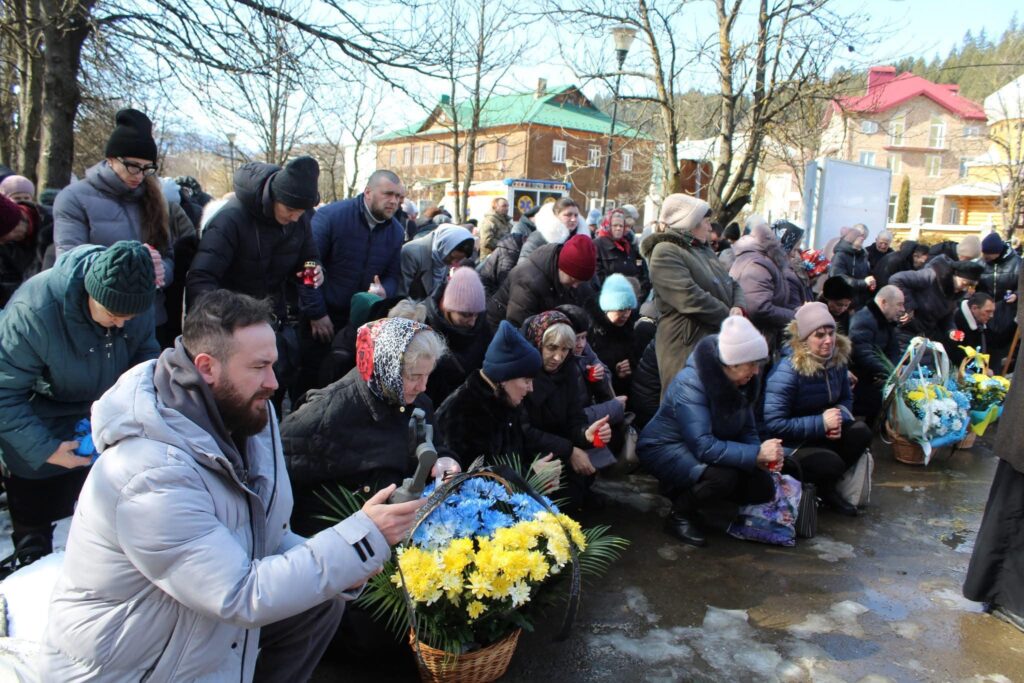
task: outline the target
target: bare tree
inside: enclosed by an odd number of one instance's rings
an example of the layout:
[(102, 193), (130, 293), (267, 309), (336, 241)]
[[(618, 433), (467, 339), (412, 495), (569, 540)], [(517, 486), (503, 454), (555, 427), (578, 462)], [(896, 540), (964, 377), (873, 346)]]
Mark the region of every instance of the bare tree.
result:
[[(585, 34), (600, 35), (614, 24), (626, 24), (636, 29), (643, 54), (633, 62), (639, 62), (641, 66), (625, 69), (623, 74), (648, 83), (648, 91), (618, 95), (625, 102), (646, 103), (653, 107), (657, 122), (660, 159), (664, 172), (663, 191), (669, 193), (681, 191), (685, 180), (681, 171), (678, 157), (683, 125), (679, 96), (687, 82), (687, 72), (692, 66), (696, 56), (687, 54), (678, 42), (684, 34), (682, 8), (687, 4), (668, 0), (639, 0), (635, 4), (626, 4), (613, 0), (600, 0), (571, 4), (558, 0), (549, 0), (546, 11), (553, 18), (567, 18), (570, 24), (581, 25)], [(563, 57), (574, 66), (581, 80), (600, 79), (607, 82), (616, 75), (601, 57), (606, 51), (590, 51), (581, 55), (563, 52)], [(644, 126), (634, 119), (632, 126), (638, 130)], [(642, 112), (642, 118), (650, 114)]]
[[(440, 139), (430, 138), (434, 143), (451, 150), (451, 181), (456, 190), (454, 219), (461, 222), (467, 218), (469, 190), (474, 179), (477, 149), (481, 142), (482, 117), (492, 97), (498, 94), (503, 80), (511, 68), (524, 63), (524, 56), (531, 44), (531, 38), (516, 34), (510, 41), (508, 18), (514, 11), (510, 0), (444, 0), (429, 9), (432, 17), (420, 42), (434, 46), (430, 53), (434, 78), (425, 83), (426, 88), (410, 88), (406, 91), (413, 101), (431, 112), (422, 130), (449, 134)], [(439, 83), (445, 90), (447, 102), (437, 103), (436, 87)]]
[(1016, 230), (1024, 228), (1024, 75), (988, 96), (985, 101), (986, 113), (990, 122), (989, 132), (990, 148), (987, 161), (983, 161), (969, 169), (969, 175), (976, 175), (997, 185), (1000, 193), (999, 202), (1006, 238), (1010, 239)]

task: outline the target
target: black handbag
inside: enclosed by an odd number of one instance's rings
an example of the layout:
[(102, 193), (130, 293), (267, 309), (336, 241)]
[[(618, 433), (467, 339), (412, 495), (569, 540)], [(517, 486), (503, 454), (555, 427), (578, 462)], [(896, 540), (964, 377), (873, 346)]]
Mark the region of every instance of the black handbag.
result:
[(817, 500), (817, 488), (815, 484), (804, 481), (802, 466), (797, 458), (792, 456), (786, 456), (785, 461), (791, 464), (796, 471), (797, 478), (801, 483), (801, 496), (795, 525), (797, 537), (809, 539), (814, 538), (816, 534), (818, 517)]

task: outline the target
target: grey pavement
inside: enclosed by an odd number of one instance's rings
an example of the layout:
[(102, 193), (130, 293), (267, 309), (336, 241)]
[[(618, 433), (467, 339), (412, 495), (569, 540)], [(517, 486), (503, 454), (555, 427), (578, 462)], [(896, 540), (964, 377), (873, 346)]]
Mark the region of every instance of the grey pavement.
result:
[[(606, 523), (633, 544), (603, 579), (585, 585), (583, 604), (573, 633), (566, 642), (552, 642), (561, 616), (555, 613), (533, 633), (523, 634), (505, 681), (838, 681), (876, 683), (884, 681), (961, 681), (1001, 683), (1024, 680), (1024, 634), (982, 612), (981, 606), (963, 599), (960, 589), (995, 467), (992, 432), (967, 451), (957, 451), (923, 469), (892, 461), (888, 447), (875, 442), (876, 470), (871, 506), (858, 518), (844, 518), (825, 510), (820, 513), (818, 536), (790, 548), (762, 545), (712, 533), (705, 549), (686, 547), (660, 531), (668, 501), (658, 495), (652, 478), (642, 475), (598, 484), (610, 500), (605, 509), (587, 516), (585, 524)], [(369, 671), (353, 672), (347, 664), (324, 662), (314, 681), (391, 679)]]

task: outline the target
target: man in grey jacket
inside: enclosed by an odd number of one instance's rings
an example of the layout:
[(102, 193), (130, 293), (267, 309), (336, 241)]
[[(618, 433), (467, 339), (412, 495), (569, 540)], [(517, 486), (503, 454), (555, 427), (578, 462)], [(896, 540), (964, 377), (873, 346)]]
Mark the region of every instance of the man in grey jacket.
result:
[(271, 398), (277, 386), (272, 367), (277, 355), (272, 313), (267, 303), (221, 289), (203, 296), (185, 321), (182, 337), (158, 359), (131, 368), (92, 408), (93, 438), (101, 454), (85, 485), (72, 522), (63, 569), (52, 595), (40, 676), (46, 681), (307, 681), (337, 628), (344, 600), (352, 599), (390, 556), (390, 547), (409, 529), (421, 502), (386, 505), (393, 486), (378, 492), (361, 511), (306, 540), (289, 530), (292, 498)]

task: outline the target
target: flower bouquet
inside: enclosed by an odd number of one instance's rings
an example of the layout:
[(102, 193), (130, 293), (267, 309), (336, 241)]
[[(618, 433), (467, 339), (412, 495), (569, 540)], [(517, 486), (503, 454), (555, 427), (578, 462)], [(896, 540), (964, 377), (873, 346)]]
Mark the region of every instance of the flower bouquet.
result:
[[(954, 378), (950, 378), (948, 357), (942, 345), (922, 337), (914, 337), (903, 356), (893, 368), (883, 393), (887, 407), (887, 416), (890, 432), (894, 437), (893, 452), (897, 459), (910, 464), (929, 464), (934, 449), (957, 443), (963, 439), (969, 424), (970, 397), (959, 388)], [(923, 364), (930, 355), (935, 371)]]
[(974, 348), (961, 346), (965, 354), (959, 373), (960, 388), (970, 396), (970, 407), (969, 412), (971, 432), (978, 436), (983, 435), (989, 425), (995, 422), (1002, 414), (1003, 404), (1011, 382), (1003, 376), (991, 376), (987, 373), (989, 356)]
[[(554, 502), (534, 492), (532, 487), (507, 468), (478, 468), (457, 476), (436, 489), (432, 484), (423, 493), (430, 498), (411, 533), (379, 575), (371, 579), (359, 601), (398, 635), (408, 628), (423, 680), (493, 681), (505, 672), (522, 628), (530, 631), (539, 613), (556, 602), (560, 583), (569, 594), (569, 608), (562, 635), (566, 634), (578, 603), (579, 575), (600, 575), (629, 542), (608, 533), (608, 527), (581, 528), (576, 521), (559, 512)], [(508, 482), (518, 480), (523, 490), (517, 490)]]

